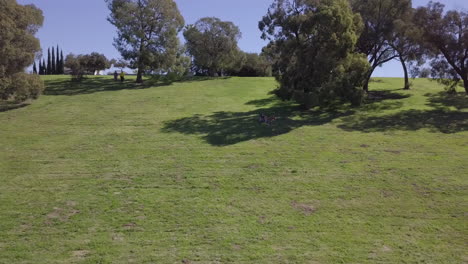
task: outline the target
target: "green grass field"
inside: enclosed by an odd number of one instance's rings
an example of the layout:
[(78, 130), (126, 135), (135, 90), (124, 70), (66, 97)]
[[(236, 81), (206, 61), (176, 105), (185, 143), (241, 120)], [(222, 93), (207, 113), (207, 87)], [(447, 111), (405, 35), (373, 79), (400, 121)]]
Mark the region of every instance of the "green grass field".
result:
[[(436, 82), (415, 79), (412, 91), (402, 91), (402, 79), (380, 79), (371, 83), (371, 97), (362, 108), (301, 111), (296, 105), (279, 101), (269, 93), (276, 85), (273, 78), (228, 78), (143, 86), (115, 83), (107, 77), (89, 78), (81, 85), (71, 85), (66, 77), (46, 77), (47, 90), (41, 98), (26, 107), (3, 109), (0, 114), (0, 263), (467, 263), (468, 225), (468, 97), (462, 94), (447, 96)], [(278, 116), (277, 120), (271, 127), (257, 122), (259, 113)]]

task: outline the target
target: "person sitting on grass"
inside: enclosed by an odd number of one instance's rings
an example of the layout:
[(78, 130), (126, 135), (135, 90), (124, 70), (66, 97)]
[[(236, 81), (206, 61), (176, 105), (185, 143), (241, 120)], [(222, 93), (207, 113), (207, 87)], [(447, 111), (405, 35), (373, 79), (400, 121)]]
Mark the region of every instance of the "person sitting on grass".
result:
[(271, 125), (273, 121), (275, 121), (277, 118), (275, 116), (271, 116), (269, 117), (261, 113), (259, 116), (259, 123), (264, 123), (268, 125)]
[(268, 125), (271, 125), (273, 121), (274, 122), (276, 119), (276, 117), (274, 116), (269, 116), (271, 117), (266, 117), (266, 121), (264, 122)]
[(266, 116), (264, 114), (260, 113), (259, 118), (259, 123), (264, 123), (265, 121)]

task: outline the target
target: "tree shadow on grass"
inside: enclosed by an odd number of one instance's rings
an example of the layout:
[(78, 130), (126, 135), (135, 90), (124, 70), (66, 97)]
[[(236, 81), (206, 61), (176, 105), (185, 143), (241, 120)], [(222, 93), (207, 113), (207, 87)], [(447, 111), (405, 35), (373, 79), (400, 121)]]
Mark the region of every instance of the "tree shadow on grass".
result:
[[(334, 108), (322, 109), (317, 108), (313, 110), (304, 111), (297, 105), (279, 100), (275, 95), (267, 98), (248, 101), (244, 105), (252, 105), (261, 108), (247, 112), (227, 112), (223, 111), (214, 113), (209, 115), (196, 115), (166, 122), (161, 132), (169, 133), (178, 132), (176, 133), (199, 135), (208, 143), (214, 146), (226, 146), (258, 138), (265, 138), (272, 137), (288, 133), (293, 130), (305, 126), (316, 126), (326, 124), (338, 118), (347, 117), (351, 117), (355, 113), (354, 109), (348, 106), (339, 106)], [(373, 96), (367, 99), (361, 110), (370, 111), (379, 111), (400, 108), (403, 104), (399, 99), (407, 98), (411, 95), (404, 95), (387, 91), (377, 91), (372, 93)], [(277, 117), (277, 120), (270, 126), (258, 122), (260, 114)]]
[(428, 105), (437, 109), (444, 110), (449, 110), (451, 106), (452, 107), (456, 108), (457, 110), (468, 109), (468, 95), (464, 92), (457, 93), (453, 94), (449, 94), (446, 92), (440, 92), (438, 93), (429, 93), (424, 95), (429, 98), (428, 99)]
[(17, 109), (25, 107), (30, 105), (30, 103), (28, 102), (23, 103), (9, 102), (4, 102), (0, 101), (0, 112), (6, 112), (8, 111)]
[[(330, 122), (335, 119), (344, 116), (350, 115), (354, 112), (350, 110), (342, 112), (336, 111), (301, 111), (298, 105), (284, 105), (258, 109), (247, 112), (216, 112), (210, 115), (196, 115), (166, 122), (161, 131), (168, 133), (176, 132), (184, 134), (192, 134), (199, 135), (208, 143), (214, 146), (226, 146), (258, 138), (272, 137), (285, 134), (295, 129), (303, 126), (320, 125)], [(259, 123), (258, 118), (261, 113), (269, 116), (274, 115), (278, 119), (270, 125)]]
[(385, 116), (368, 116), (362, 117), (356, 116), (345, 118), (343, 124), (339, 125), (340, 128), (346, 131), (377, 132), (382, 132), (396, 130), (414, 131), (425, 128), (430, 130), (431, 132), (454, 133), (465, 131), (468, 131), (468, 112), (447, 111), (436, 109), (434, 110), (408, 110)]
[(403, 94), (399, 93), (394, 90), (374, 90), (369, 92), (363, 103), (363, 104), (360, 108), (361, 111), (372, 112), (381, 112), (387, 110), (391, 110), (400, 108), (404, 105), (402, 99), (406, 99), (412, 96), (409, 94)]
[(249, 101), (244, 104), (246, 105), (250, 105), (258, 107), (275, 106), (285, 105), (289, 104), (289, 103), (285, 101), (281, 101), (276, 95), (274, 95), (267, 98), (254, 100)]
[(46, 80), (45, 82), (46, 88), (44, 92), (45, 95), (71, 95), (90, 94), (99, 92), (111, 91), (145, 89), (155, 87), (167, 86), (177, 82), (195, 82), (212, 80), (217, 79), (225, 79), (228, 77), (221, 77), (217, 78), (209, 77), (190, 77), (177, 81), (173, 81), (161, 79), (147, 79), (141, 84), (137, 84), (134, 79), (129, 79), (122, 83), (119, 81), (115, 81), (111, 78), (98, 76), (100, 77), (87, 77), (81, 82), (74, 82), (69, 79), (63, 79)]
[[(421, 129), (427, 129), (432, 132), (453, 133), (468, 131), (468, 112), (458, 111), (453, 111), (452, 106), (458, 110), (468, 109), (468, 98), (464, 93), (450, 95), (445, 92), (439, 92), (441, 93), (429, 94), (424, 95), (429, 98), (427, 105), (433, 108), (429, 110), (407, 110), (383, 116), (357, 116), (347, 117), (343, 119), (343, 124), (337, 126), (342, 129), (348, 131), (375, 132), (382, 132), (394, 130), (398, 130), (413, 131)], [(377, 108), (390, 102), (395, 104), (397, 110), (399, 101), (391, 100), (376, 104), (371, 104)]]
[(70, 96), (75, 95), (86, 94), (90, 94), (98, 92), (111, 91), (115, 91), (129, 89), (144, 89), (157, 86), (169, 85), (171, 83), (156, 83), (148, 81), (146, 83), (140, 84), (135, 83), (133, 80), (129, 80), (122, 83), (119, 81), (114, 81), (113, 79), (104, 77), (93, 77), (89, 78), (85, 78), (82, 82), (74, 82), (69, 79), (65, 79), (49, 80), (45, 81), (46, 88), (44, 92), (45, 95), (68, 95)]
[(366, 103), (368, 104), (380, 102), (387, 100), (398, 100), (405, 99), (411, 97), (411, 95), (409, 94), (403, 94), (399, 93), (394, 90), (375, 90), (373, 91), (369, 91), (365, 100)]

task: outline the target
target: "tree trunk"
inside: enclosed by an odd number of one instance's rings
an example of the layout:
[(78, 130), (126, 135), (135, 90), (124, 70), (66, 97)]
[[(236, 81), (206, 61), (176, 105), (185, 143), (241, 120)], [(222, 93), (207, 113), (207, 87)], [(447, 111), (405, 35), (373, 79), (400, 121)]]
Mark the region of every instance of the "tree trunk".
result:
[(142, 72), (141, 67), (138, 67), (137, 76), (136, 83), (141, 83), (143, 82), (142, 77)]
[(410, 88), (409, 82), (408, 71), (404, 60), (400, 57), (400, 59), (404, 72), (404, 76), (405, 80), (404, 80), (405, 82), (404, 87), (403, 89), (405, 90), (409, 90)]
[(212, 69), (209, 69), (208, 71), (208, 75), (211, 77), (215, 77), (216, 75), (216, 70)]
[(139, 55), (138, 60), (138, 67), (136, 83), (143, 83), (142, 75), (143, 73), (143, 57), (142, 59), (144, 48), (144, 44), (143, 39), (140, 39)]
[(468, 78), (466, 78), (463, 80), (465, 91), (467, 94), (468, 96)]
[(374, 70), (374, 69), (373, 67), (371, 71), (370, 71), (366, 77), (363, 88), (366, 93), (370, 92), (369, 91), (369, 84), (371, 76)]

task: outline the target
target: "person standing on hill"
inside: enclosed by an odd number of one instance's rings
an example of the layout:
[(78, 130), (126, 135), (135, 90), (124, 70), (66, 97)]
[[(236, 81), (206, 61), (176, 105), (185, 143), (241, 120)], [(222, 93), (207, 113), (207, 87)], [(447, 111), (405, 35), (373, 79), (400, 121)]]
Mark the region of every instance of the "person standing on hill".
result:
[(116, 70), (114, 73), (114, 81), (117, 81), (118, 79), (118, 74)]
[(120, 74), (120, 78), (121, 82), (124, 82), (125, 78), (125, 72), (124, 74), (123, 69)]

